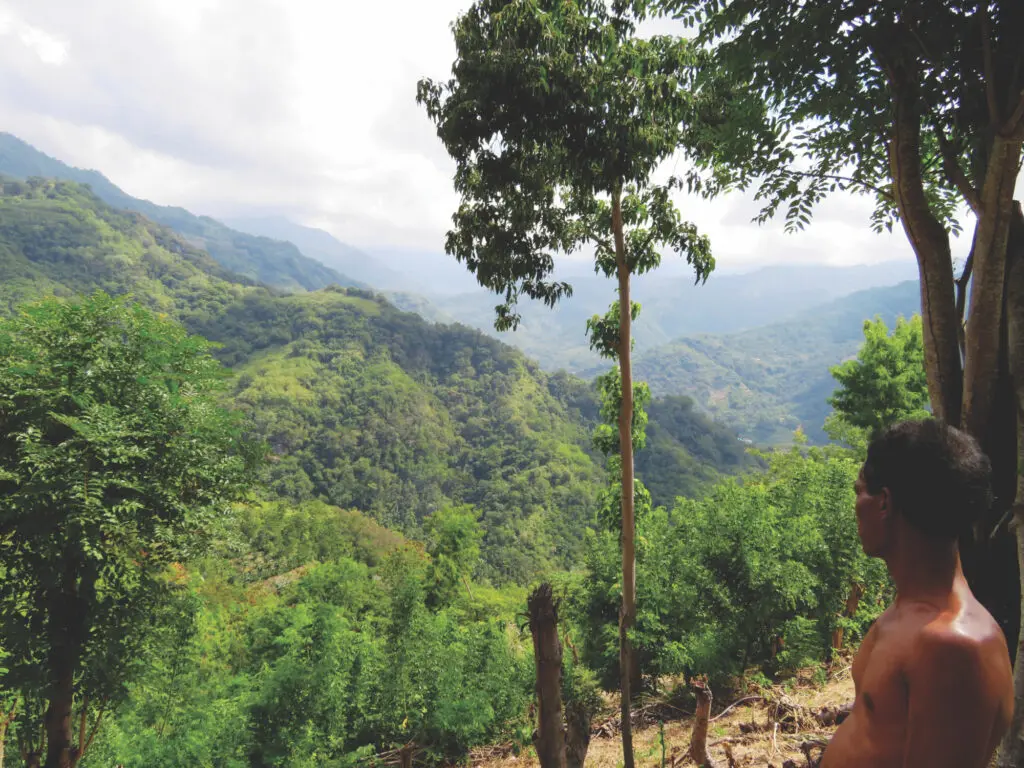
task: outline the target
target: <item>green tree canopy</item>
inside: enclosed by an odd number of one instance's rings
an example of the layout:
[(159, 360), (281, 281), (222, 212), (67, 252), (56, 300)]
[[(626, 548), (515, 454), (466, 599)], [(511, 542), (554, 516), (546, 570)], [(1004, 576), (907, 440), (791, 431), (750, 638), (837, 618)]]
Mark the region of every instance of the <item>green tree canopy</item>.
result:
[[(921, 320), (918, 314), (908, 320), (899, 317), (891, 335), (884, 320), (866, 321), (864, 325), (865, 342), (855, 358), (829, 369), (839, 386), (828, 402), (836, 410), (827, 423), (830, 434), (834, 439), (842, 434), (845, 441), (856, 440), (860, 444), (884, 428), (901, 420), (925, 418), (929, 415), (927, 384), (925, 375)], [(852, 433), (845, 428), (852, 428), (857, 431)]]
[[(172, 565), (199, 554), (234, 501), (244, 496), (258, 459), (257, 449), (242, 438), (239, 417), (216, 404), (225, 373), (209, 353), (208, 344), (175, 324), (137, 306), (100, 294), (73, 304), (50, 299), (27, 307), (17, 317), (0, 323), (0, 540), (3, 546), (3, 578), (0, 582), (0, 623), (8, 656), (5, 684), (23, 693), (26, 717), (42, 716), (37, 700), (44, 703), (46, 768), (75, 766), (89, 744), (72, 742), (73, 707), (83, 723), (90, 709), (97, 714), (118, 700), (137, 663), (147, 652), (150, 628), (175, 593)], [(40, 723), (27, 723), (21, 734), (39, 734)]]

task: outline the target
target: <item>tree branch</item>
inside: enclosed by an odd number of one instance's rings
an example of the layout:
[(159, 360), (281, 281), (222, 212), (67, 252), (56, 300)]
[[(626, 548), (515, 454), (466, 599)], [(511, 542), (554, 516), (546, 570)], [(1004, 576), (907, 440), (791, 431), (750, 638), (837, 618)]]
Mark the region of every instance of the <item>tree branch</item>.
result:
[(78, 754), (78, 758), (80, 761), (93, 742), (98, 731), (105, 712), (107, 707), (108, 699), (104, 699), (92, 728), (84, 744), (80, 746), (80, 750)]
[(790, 170), (786, 170), (785, 173), (794, 176), (804, 178), (827, 179), (849, 186), (859, 186), (869, 191), (872, 191), (890, 201), (894, 201), (893, 195), (890, 191), (871, 184), (865, 181), (843, 176)]
[(978, 190), (974, 188), (960, 164), (950, 143), (937, 119), (934, 126), (942, 158), (943, 169), (948, 181), (956, 187), (977, 217), (981, 215), (981, 198)]
[(991, 124), (996, 127), (1000, 123), (999, 108), (995, 90), (995, 76), (993, 60), (991, 21), (989, 16), (987, 0), (979, 0), (984, 73), (986, 97), (990, 116)]
[(962, 360), (966, 352), (965, 346), (966, 342), (964, 328), (964, 323), (966, 304), (967, 290), (973, 270), (975, 251), (973, 244), (961, 275), (955, 282), (956, 286), (956, 310), (959, 321), (958, 326), (958, 337)]
[(610, 241), (597, 235), (591, 229), (587, 228), (586, 231), (586, 236), (595, 242), (599, 246), (604, 248), (610, 251), (614, 250)]
[(1022, 91), (1019, 96), (1018, 102), (1012, 114), (1001, 132), (1006, 136), (1013, 138), (1021, 138), (1024, 133), (1024, 91)]

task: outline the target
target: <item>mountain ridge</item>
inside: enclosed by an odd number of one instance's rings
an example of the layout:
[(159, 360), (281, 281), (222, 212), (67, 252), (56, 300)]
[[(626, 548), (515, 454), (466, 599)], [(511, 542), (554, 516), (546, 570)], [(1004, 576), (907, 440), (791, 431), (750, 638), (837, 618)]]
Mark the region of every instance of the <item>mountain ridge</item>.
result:
[(113, 207), (138, 212), (155, 222), (169, 227), (209, 254), (224, 267), (235, 273), (273, 286), (290, 290), (314, 290), (333, 284), (354, 287), (366, 287), (360, 283), (303, 254), (295, 245), (234, 230), (212, 217), (196, 215), (181, 207), (160, 205), (131, 196), (118, 187), (99, 171), (76, 168), (44, 153), (12, 134), (0, 132), (0, 174), (22, 180), (32, 177), (61, 179), (87, 185), (102, 200)]

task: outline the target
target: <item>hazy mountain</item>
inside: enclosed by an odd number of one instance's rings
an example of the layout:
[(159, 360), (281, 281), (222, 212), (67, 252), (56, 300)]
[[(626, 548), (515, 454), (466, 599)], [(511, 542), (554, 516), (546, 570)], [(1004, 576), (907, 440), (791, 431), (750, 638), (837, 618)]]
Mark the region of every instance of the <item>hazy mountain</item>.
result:
[(113, 207), (142, 213), (151, 220), (169, 227), (181, 235), (191, 244), (206, 251), (221, 265), (235, 273), (274, 286), (292, 290), (315, 290), (331, 284), (359, 287), (360, 283), (304, 254), (291, 243), (236, 231), (209, 217), (195, 215), (182, 208), (158, 205), (128, 195), (97, 171), (74, 168), (41, 152), (13, 135), (0, 132), (0, 174), (19, 179), (38, 177), (62, 179), (88, 185), (99, 198)]
[[(696, 286), (690, 277), (668, 277), (655, 272), (635, 279), (633, 296), (644, 308), (635, 326), (636, 349), (640, 352), (658, 347), (682, 336), (704, 333), (731, 333), (783, 321), (817, 305), (870, 288), (890, 286), (916, 277), (916, 264), (912, 259), (870, 266), (836, 267), (811, 265), (797, 266), (770, 266), (749, 273), (712, 276), (705, 285)], [(499, 334), (492, 328), (497, 297), (481, 289), (456, 295), (427, 295), (437, 317), (450, 317), (515, 345), (550, 369), (564, 368), (574, 372), (584, 371), (602, 363), (590, 350), (585, 335), (585, 320), (596, 314), (603, 314), (616, 296), (612, 281), (592, 274), (572, 277), (573, 295), (552, 309), (530, 301), (521, 305), (522, 323), (518, 331)], [(398, 298), (397, 302), (413, 310), (414, 300)]]
[(280, 216), (261, 217), (239, 217), (223, 219), (224, 223), (237, 230), (251, 234), (289, 242), (298, 247), (303, 254), (319, 261), (328, 267), (377, 290), (395, 290), (409, 282), (402, 274), (390, 268), (378, 258), (340, 241), (325, 230), (304, 226)]

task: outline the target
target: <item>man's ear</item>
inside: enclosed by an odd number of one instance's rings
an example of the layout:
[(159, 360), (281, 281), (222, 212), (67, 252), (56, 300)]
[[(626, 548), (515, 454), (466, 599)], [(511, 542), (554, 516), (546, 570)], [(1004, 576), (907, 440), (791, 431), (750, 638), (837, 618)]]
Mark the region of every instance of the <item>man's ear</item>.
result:
[(894, 513), (894, 509), (892, 495), (890, 489), (887, 487), (883, 487), (879, 495), (880, 497), (880, 511), (885, 518), (891, 518)]

